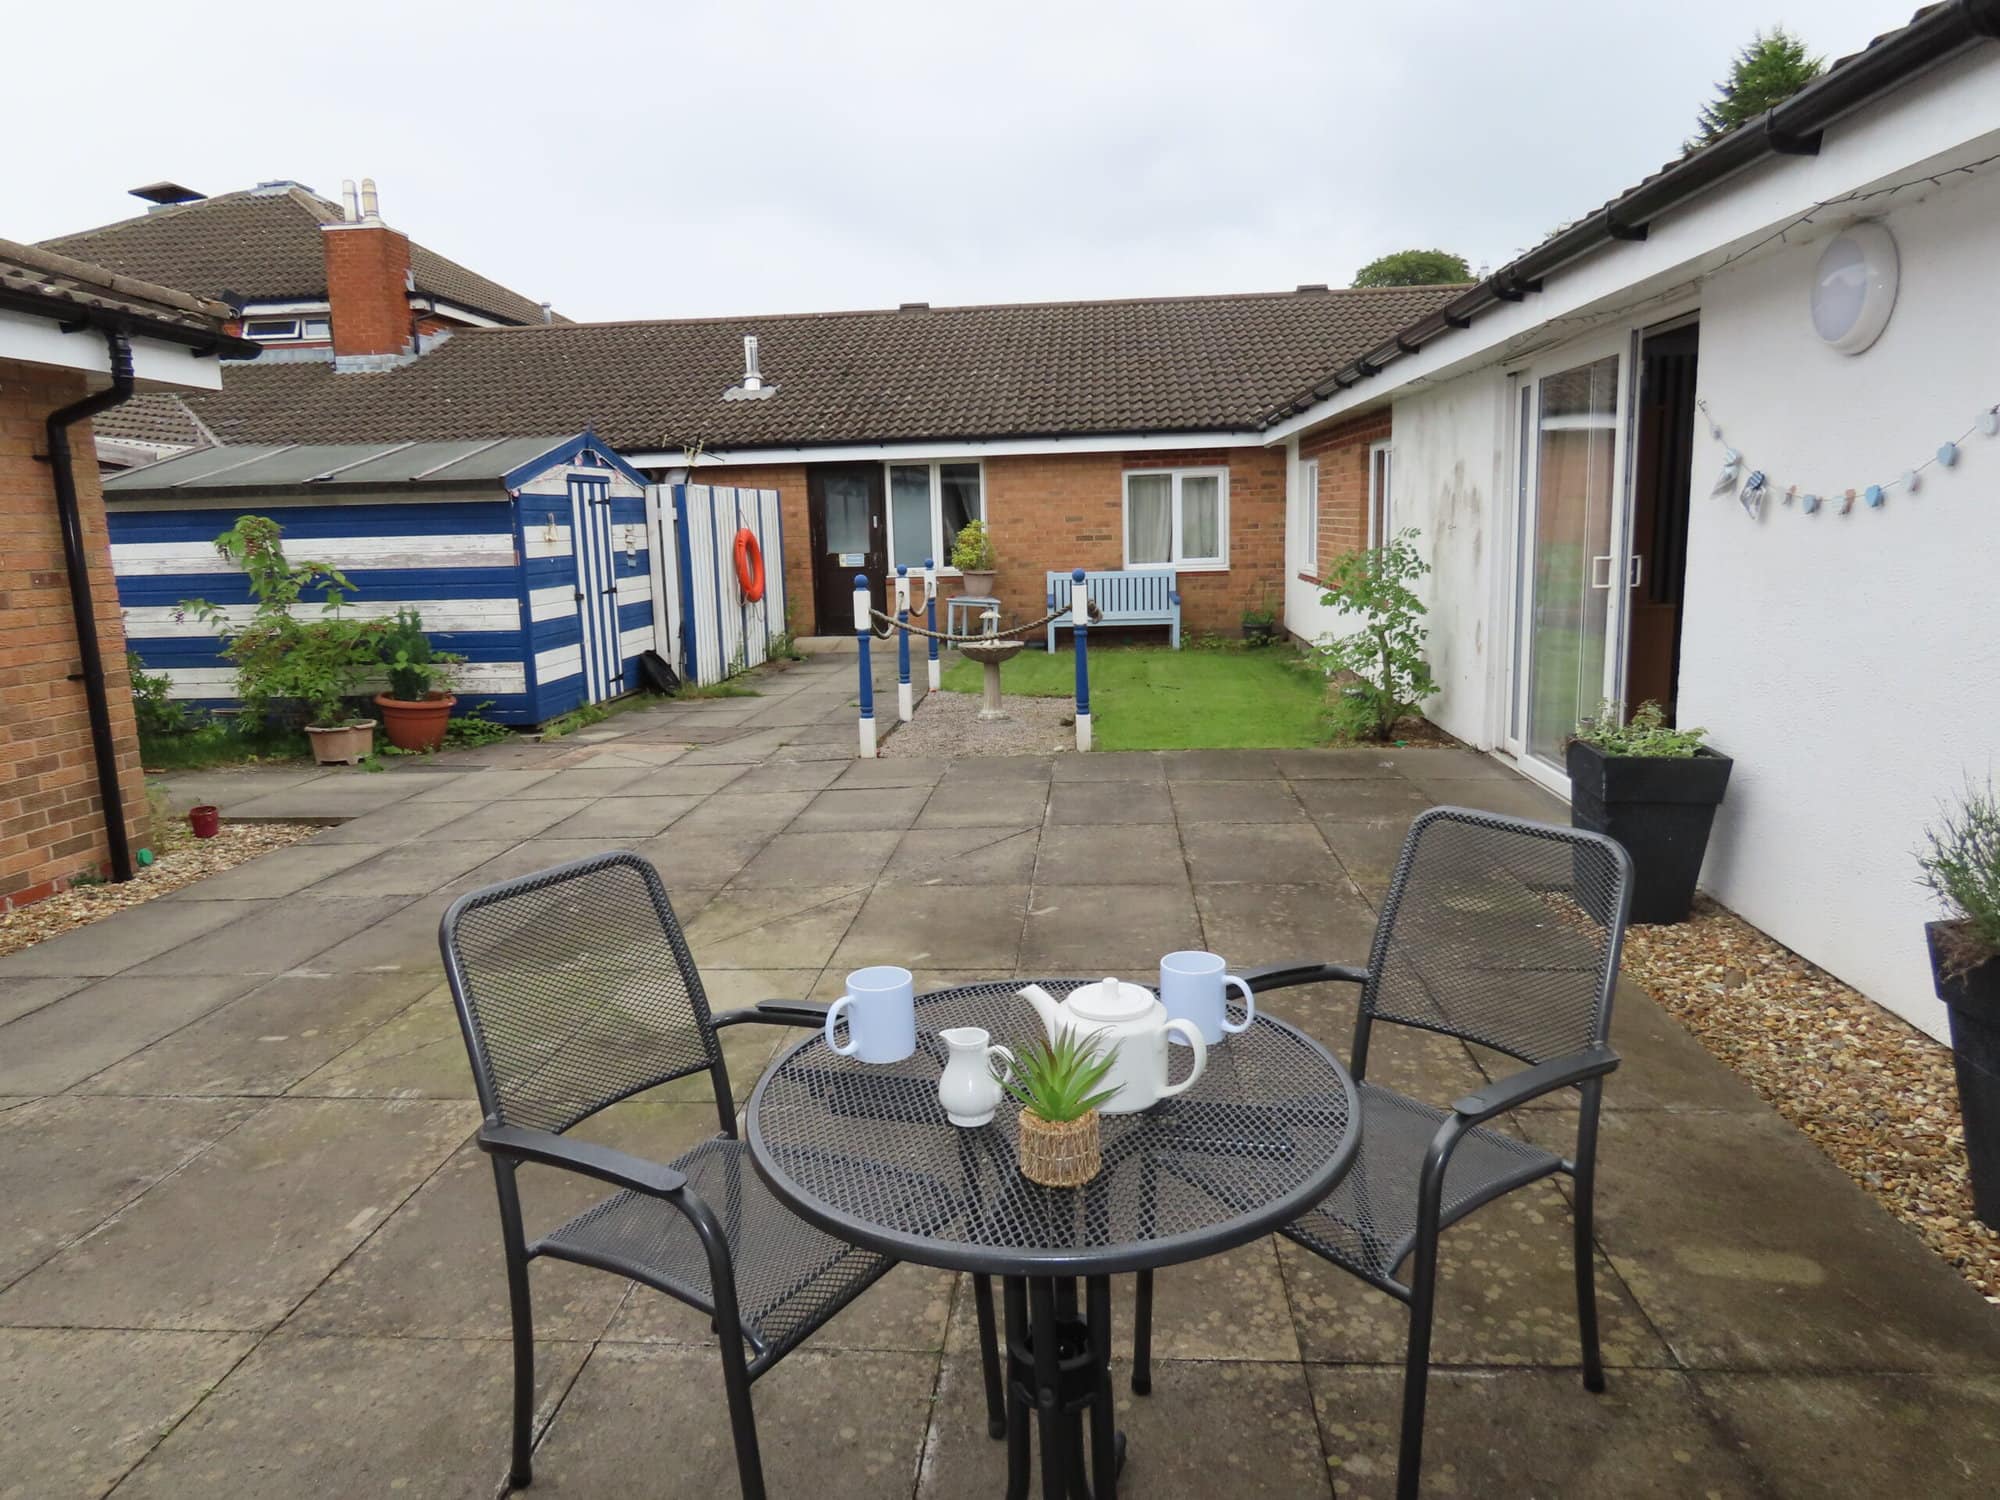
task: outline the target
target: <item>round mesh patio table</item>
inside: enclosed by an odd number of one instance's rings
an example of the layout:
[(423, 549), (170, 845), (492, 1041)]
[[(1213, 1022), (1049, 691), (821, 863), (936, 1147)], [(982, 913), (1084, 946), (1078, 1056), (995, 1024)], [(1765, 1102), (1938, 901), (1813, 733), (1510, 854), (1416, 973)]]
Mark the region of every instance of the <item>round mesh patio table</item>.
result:
[[(918, 1050), (902, 1063), (869, 1064), (836, 1055), (818, 1033), (783, 1053), (758, 1082), (747, 1108), (747, 1133), (755, 1164), (777, 1196), (806, 1219), (843, 1239), (903, 1260), (973, 1273), (984, 1346), (993, 1339), (990, 1275), (1007, 1277), (1006, 1390), (994, 1359), (985, 1361), (990, 1431), (1009, 1440), (1009, 1496), (1025, 1495), (1029, 1413), (1039, 1418), (1045, 1496), (1114, 1496), (1125, 1447), (1112, 1422), (1108, 1277), (1200, 1259), (1246, 1243), (1298, 1217), (1339, 1185), (1358, 1148), (1360, 1111), (1351, 1076), (1317, 1041), (1261, 1013), (1247, 1030), (1208, 1047), (1208, 1067), (1193, 1087), (1142, 1112), (1102, 1116), (1103, 1169), (1093, 1181), (1075, 1189), (1042, 1188), (1020, 1174), (1016, 1160), (1016, 1106), (1005, 1098), (989, 1125), (960, 1129), (947, 1121), (936, 1094), (946, 1055), (938, 1031), (976, 1025), (1013, 1049), (1045, 1034), (1036, 1011), (1016, 993), (1026, 979), (943, 989), (917, 998)], [(1035, 980), (1059, 999), (1088, 979)], [(1185, 1077), (1192, 1053), (1173, 1046), (1171, 1076)], [(1088, 1408), (1092, 1479), (1087, 1481), (1081, 1426)], [(1088, 1307), (1080, 1309), (1074, 1278), (1086, 1278)], [(1150, 1302), (1149, 1274), (1139, 1292)]]

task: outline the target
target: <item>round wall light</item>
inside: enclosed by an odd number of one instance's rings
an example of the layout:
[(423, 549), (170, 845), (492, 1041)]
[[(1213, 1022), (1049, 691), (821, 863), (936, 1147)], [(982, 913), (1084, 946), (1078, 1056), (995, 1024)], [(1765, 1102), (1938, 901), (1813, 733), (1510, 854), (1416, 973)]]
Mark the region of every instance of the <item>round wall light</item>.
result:
[(1879, 223), (1858, 223), (1839, 233), (1819, 256), (1810, 297), (1810, 316), (1816, 333), (1833, 350), (1856, 355), (1874, 344), (1886, 326), (1898, 295), (1899, 257), (1893, 236)]

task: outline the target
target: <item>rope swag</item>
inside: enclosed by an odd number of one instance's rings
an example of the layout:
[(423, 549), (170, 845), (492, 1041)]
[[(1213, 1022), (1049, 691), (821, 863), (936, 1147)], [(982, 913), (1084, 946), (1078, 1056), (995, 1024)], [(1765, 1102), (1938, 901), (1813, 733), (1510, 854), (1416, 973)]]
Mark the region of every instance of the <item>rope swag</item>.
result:
[(1934, 466), (1946, 470), (1956, 467), (1963, 445), (1975, 432), (1990, 437), (2000, 434), (2000, 404), (1980, 410), (1972, 425), (1953, 439), (1943, 442), (1931, 456), (1889, 480), (1828, 492), (1803, 491), (1798, 483), (1781, 487), (1762, 469), (1748, 468), (1739, 450), (1726, 445), (1724, 434), (1704, 399), (1696, 401), (1714, 441), (1724, 444), (1723, 465), (1711, 491), (1712, 497), (1734, 493), (1748, 516), (1759, 520), (1765, 499), (1776, 492), (1785, 506), (1796, 503), (1803, 514), (1816, 515), (1824, 505), (1833, 504), (1840, 515), (1850, 514), (1858, 498), (1871, 509), (1881, 509), (1889, 493), (1899, 488), (1910, 494), (1919, 490), (1925, 472)]
[[(1070, 606), (1066, 605), (1037, 620), (989, 634), (957, 634), (930, 630), (911, 621), (906, 627), (910, 634), (950, 644), (974, 642), (1025, 635), (1043, 628), (1052, 621), (1068, 617), (1072, 612)], [(903, 625), (896, 617), (870, 607), (869, 615), (884, 627), (878, 633), (880, 640), (890, 640)], [(1092, 601), (1088, 606), (1090, 622), (1095, 623), (1102, 618), (1102, 610)]]

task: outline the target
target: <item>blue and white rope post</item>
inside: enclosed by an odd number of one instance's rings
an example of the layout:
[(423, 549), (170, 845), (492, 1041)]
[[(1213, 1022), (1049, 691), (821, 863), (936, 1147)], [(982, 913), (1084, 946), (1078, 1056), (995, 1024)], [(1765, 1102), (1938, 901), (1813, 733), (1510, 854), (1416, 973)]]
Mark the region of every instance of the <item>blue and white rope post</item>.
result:
[(872, 599), (867, 577), (863, 574), (856, 574), (854, 582), (853, 614), (858, 648), (859, 676), (859, 757), (866, 759), (876, 757), (877, 745), (870, 650), (872, 631), (871, 607)]
[(913, 717), (913, 691), (911, 679), (909, 638), (910, 584), (907, 565), (898, 564), (895, 585), (895, 597), (898, 633), (898, 715), (900, 723), (909, 723)]
[(1072, 571), (1072, 612), (1075, 664), (1075, 711), (1076, 747), (1079, 752), (1089, 752), (1092, 745), (1092, 737), (1087, 668), (1088, 596), (1085, 581), (1085, 570), (1079, 567)]
[(928, 637), (928, 651), (927, 684), (929, 692), (938, 692), (941, 686), (940, 644), (937, 638), (937, 580), (934, 559), (926, 557), (924, 564)]

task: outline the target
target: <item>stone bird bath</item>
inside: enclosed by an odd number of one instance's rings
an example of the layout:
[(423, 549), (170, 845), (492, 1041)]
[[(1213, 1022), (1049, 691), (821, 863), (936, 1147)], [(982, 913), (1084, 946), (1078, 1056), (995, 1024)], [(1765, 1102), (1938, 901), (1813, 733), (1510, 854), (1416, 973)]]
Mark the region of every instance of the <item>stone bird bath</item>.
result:
[(1001, 665), (1024, 649), (1026, 642), (1021, 639), (1005, 639), (995, 636), (985, 640), (961, 642), (957, 649), (968, 659), (980, 663), (984, 670), (983, 702), (978, 717), (982, 722), (1006, 719), (1001, 702)]

